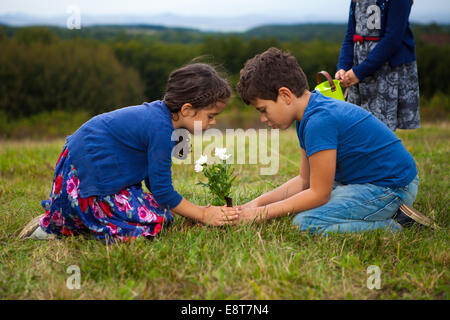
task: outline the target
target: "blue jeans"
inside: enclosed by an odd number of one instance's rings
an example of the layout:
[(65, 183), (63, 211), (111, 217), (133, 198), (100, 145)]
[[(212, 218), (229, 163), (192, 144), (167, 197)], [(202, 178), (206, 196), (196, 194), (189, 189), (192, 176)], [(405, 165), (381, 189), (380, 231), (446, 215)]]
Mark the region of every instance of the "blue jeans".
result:
[(352, 184), (344, 185), (338, 182), (334, 183), (333, 188), (329, 202), (322, 206), (309, 210), (297, 214), (293, 220), (293, 224), (299, 227), (301, 231), (309, 231), (310, 233), (345, 232), (359, 232), (368, 230), (383, 229), (388, 229), (394, 231), (399, 231), (403, 228), (395, 221), (392, 218), (397, 211), (400, 205), (404, 203), (408, 205), (412, 206), (417, 194), (418, 188), (419, 178), (417, 175), (410, 184), (404, 187), (393, 188), (377, 186), (372, 184)]

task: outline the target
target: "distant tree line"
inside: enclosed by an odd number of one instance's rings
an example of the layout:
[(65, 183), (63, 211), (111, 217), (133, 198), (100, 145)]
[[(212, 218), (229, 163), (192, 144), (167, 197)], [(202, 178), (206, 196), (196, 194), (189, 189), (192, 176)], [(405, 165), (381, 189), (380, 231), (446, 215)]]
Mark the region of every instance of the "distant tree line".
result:
[[(234, 34), (204, 34), (200, 35), (191, 30), (162, 30), (166, 35), (171, 34), (174, 40), (187, 32), (191, 35), (195, 34), (195, 41), (165, 41), (142, 35), (138, 37), (130, 36), (123, 32), (117, 32), (110, 38), (80, 37), (68, 38), (60, 35), (69, 32), (41, 27), (21, 28), (0, 27), (0, 114), (12, 119), (26, 117), (45, 111), (61, 110), (70, 111), (82, 110), (95, 114), (128, 105), (159, 99), (163, 96), (167, 77), (171, 71), (199, 57), (203, 61), (223, 66), (234, 86), (238, 80), (239, 72), (247, 59), (273, 46), (290, 51), (298, 60), (309, 79), (311, 88), (315, 87), (315, 74), (322, 69), (334, 74), (341, 44), (336, 41), (314, 40), (310, 41), (294, 40), (288, 41), (277, 36), (267, 37), (260, 36), (245, 37)], [(449, 82), (445, 74), (450, 66), (450, 44), (430, 44), (417, 39), (417, 55), (419, 70), (421, 96), (431, 97), (438, 92), (445, 95), (450, 95)], [(254, 33), (263, 32), (258, 28)]]

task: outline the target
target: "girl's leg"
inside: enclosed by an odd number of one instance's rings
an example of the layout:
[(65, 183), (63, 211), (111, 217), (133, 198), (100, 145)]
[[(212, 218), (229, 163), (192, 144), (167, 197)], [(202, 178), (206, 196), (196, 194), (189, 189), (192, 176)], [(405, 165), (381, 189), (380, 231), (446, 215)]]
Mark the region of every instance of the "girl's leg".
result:
[(415, 129), (420, 127), (419, 96), (419, 85), (417, 67), (416, 61), (396, 67), (399, 73), (399, 85), (398, 108), (397, 116), (398, 120), (398, 129)]
[(43, 240), (56, 239), (56, 235), (54, 234), (50, 234), (46, 232), (39, 226), (34, 230), (34, 231), (27, 239), (39, 240)]
[(387, 126), (390, 130), (394, 131), (397, 127), (397, 115), (398, 95), (399, 77), (397, 69), (391, 68), (388, 62), (383, 65), (373, 74), (367, 77), (360, 83), (361, 99), (361, 107), (370, 112)]
[(39, 223), (40, 219), (44, 217), (44, 214), (43, 214), (32, 219), (23, 229), (19, 235), (19, 239), (30, 239), (41, 240), (54, 239), (56, 235), (47, 233), (40, 227)]
[(359, 232), (368, 230), (383, 229), (389, 229), (395, 231), (399, 231), (403, 228), (392, 219), (401, 204), (408, 198), (408, 203), (413, 195), (415, 199), (415, 194), (408, 196), (409, 193), (407, 187), (394, 189), (367, 184), (356, 184), (348, 185), (336, 184), (328, 203), (320, 207), (300, 213), (294, 219), (293, 223), (303, 231), (309, 230), (312, 233), (316, 232), (320, 233), (333, 232)]
[[(387, 61), (377, 70), (372, 74), (367, 76), (359, 83), (349, 88), (348, 98), (348, 102), (355, 104), (370, 112), (394, 132), (397, 127), (397, 108), (399, 97), (399, 76), (397, 68), (392, 68)], [(367, 41), (362, 44), (356, 43), (354, 51), (354, 65), (358, 65), (362, 63), (376, 46), (377, 42)]]
[(359, 90), (359, 84), (357, 84), (353, 86), (349, 88), (348, 87), (348, 91), (347, 102), (354, 104), (358, 106), (361, 106), (361, 98)]

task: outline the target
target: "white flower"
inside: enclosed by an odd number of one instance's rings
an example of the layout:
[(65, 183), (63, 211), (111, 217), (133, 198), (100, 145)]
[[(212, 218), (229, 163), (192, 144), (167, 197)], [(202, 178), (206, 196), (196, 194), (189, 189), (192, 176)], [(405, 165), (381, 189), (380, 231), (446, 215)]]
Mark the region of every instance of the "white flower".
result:
[(199, 159), (195, 161), (196, 166), (197, 164), (199, 165), (206, 164), (207, 162), (207, 156), (205, 155), (201, 155)]
[(203, 165), (207, 163), (207, 161), (208, 157), (205, 155), (201, 155), (199, 159), (195, 161), (195, 169), (194, 167), (195, 172), (202, 172), (203, 170)]
[(220, 158), (219, 159), (223, 160), (227, 160), (231, 155), (227, 155), (226, 152), (226, 148), (215, 148), (215, 155)]

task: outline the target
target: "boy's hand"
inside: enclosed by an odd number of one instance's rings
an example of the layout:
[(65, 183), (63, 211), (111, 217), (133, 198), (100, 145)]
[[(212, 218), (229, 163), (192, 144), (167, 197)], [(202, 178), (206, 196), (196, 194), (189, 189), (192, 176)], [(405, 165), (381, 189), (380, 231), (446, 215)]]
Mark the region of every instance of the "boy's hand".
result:
[(238, 209), (239, 218), (235, 221), (234, 220), (234, 224), (254, 222), (259, 222), (261, 219), (261, 214), (262, 210), (265, 210), (261, 207), (254, 207), (250, 208)]
[(236, 206), (238, 209), (247, 209), (254, 208), (258, 207), (257, 201), (253, 200), (248, 202), (247, 203), (242, 205)]
[(357, 77), (354, 73), (352, 69), (350, 69), (350, 70), (346, 72), (343, 78), (343, 80), (341, 80), (341, 84), (345, 87), (350, 87), (358, 83), (359, 83), (359, 79)]
[(203, 216), (201, 222), (205, 224), (215, 226), (219, 226), (233, 224), (239, 217), (238, 213), (236, 208), (230, 207), (226, 207), (226, 205), (221, 207), (213, 206), (208, 206), (203, 209)]
[(335, 77), (335, 79), (339, 80), (343, 80), (344, 78), (344, 76), (346, 72), (344, 69), (340, 69), (340, 70), (336, 72)]

